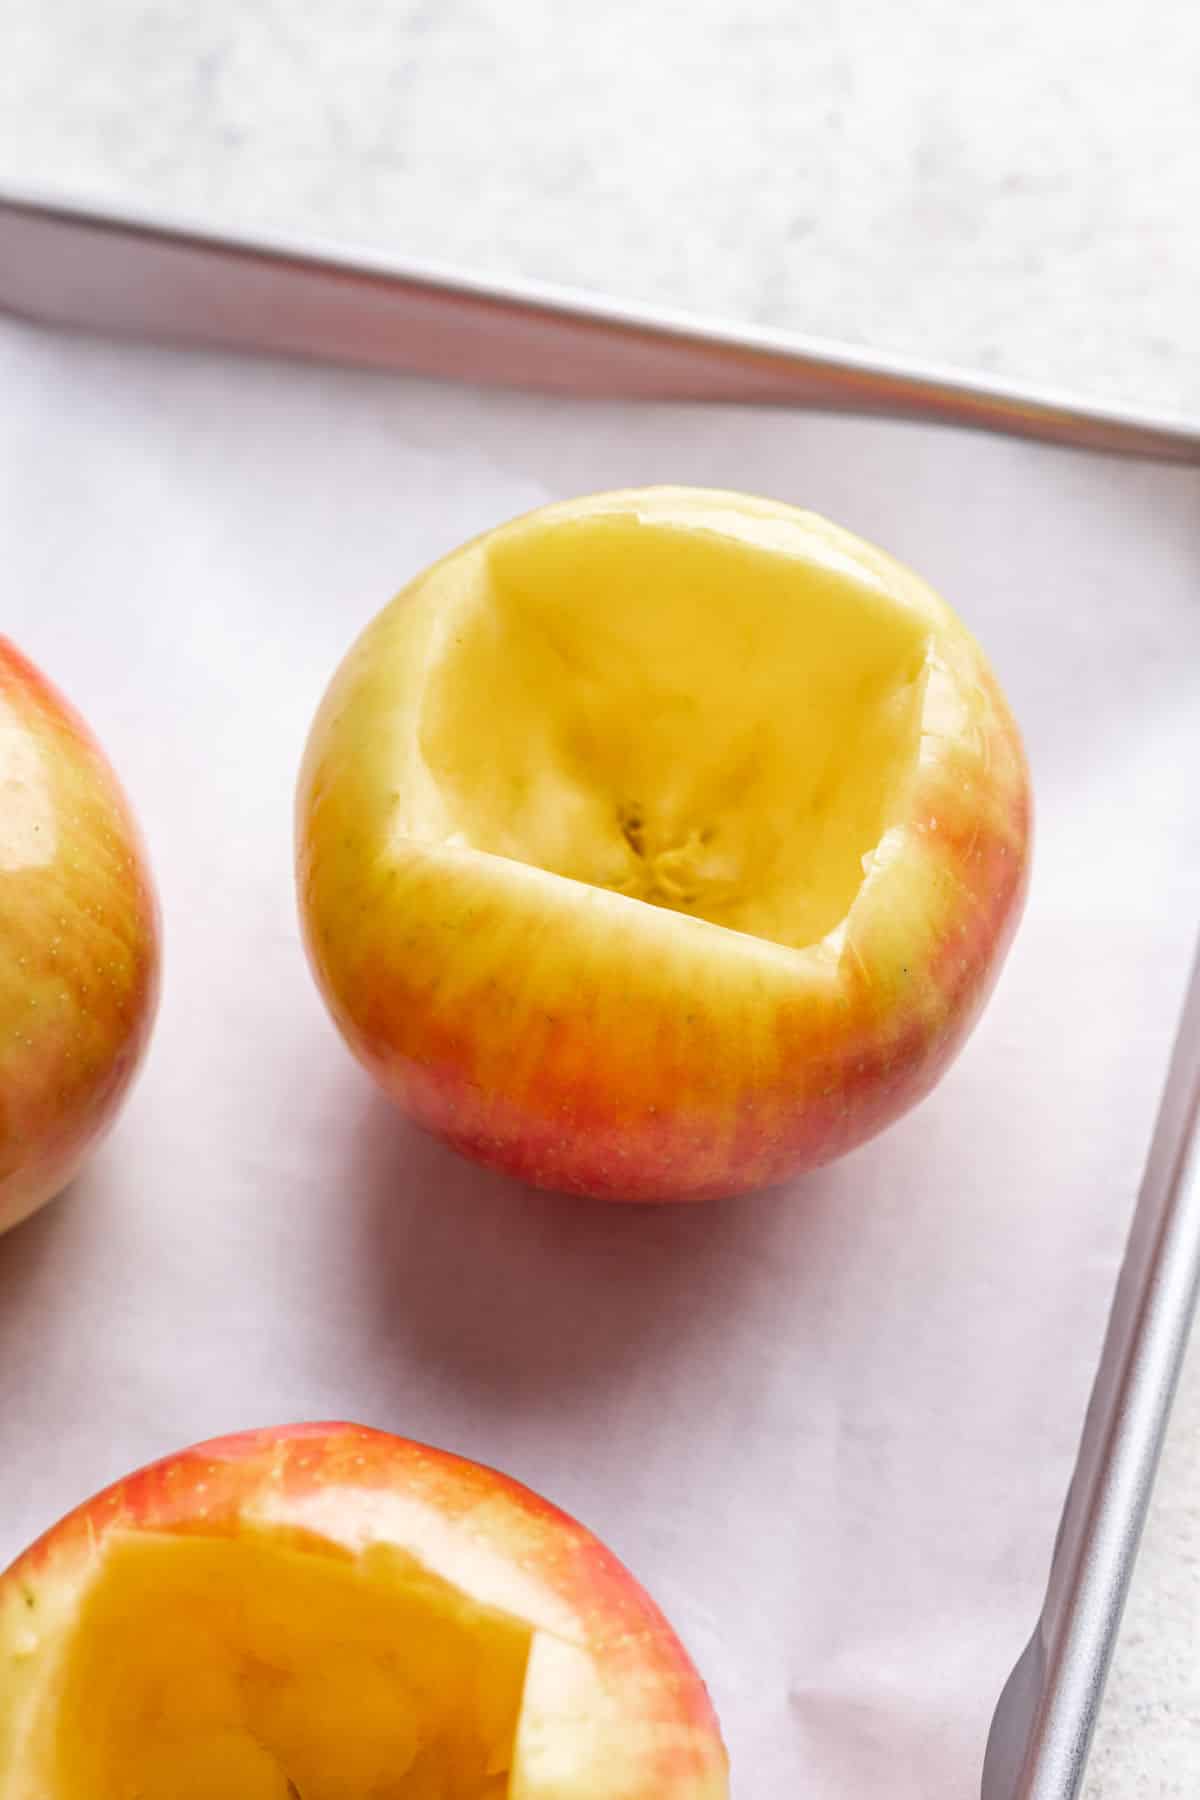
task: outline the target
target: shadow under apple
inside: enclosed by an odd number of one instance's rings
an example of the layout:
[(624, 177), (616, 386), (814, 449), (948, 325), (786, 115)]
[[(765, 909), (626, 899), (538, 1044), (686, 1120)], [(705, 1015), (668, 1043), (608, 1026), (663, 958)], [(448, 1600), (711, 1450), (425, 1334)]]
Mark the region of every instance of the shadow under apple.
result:
[(355, 1252), (362, 1323), (376, 1355), (393, 1362), (399, 1389), (415, 1363), (434, 1369), (472, 1400), (529, 1414), (585, 1403), (676, 1365), (735, 1352), (734, 1340), (767, 1328), (775, 1304), (812, 1308), (816, 1329), (846, 1246), (846, 1209), (854, 1207), (854, 1181), (845, 1164), (778, 1189), (741, 1198), (682, 1205), (631, 1206), (541, 1192), (477, 1167), (406, 1122), (383, 1096), (366, 1094), (360, 1109), (348, 1111), (347, 1202), (360, 1208)]
[(104, 1152), (84, 1166), (62, 1192), (0, 1237), (0, 1396), (10, 1392), (36, 1404), (39, 1371), (44, 1374), (59, 1335), (71, 1336), (94, 1301), (104, 1305), (112, 1282), (111, 1255), (114, 1224), (122, 1209), (121, 1185), (109, 1156)]

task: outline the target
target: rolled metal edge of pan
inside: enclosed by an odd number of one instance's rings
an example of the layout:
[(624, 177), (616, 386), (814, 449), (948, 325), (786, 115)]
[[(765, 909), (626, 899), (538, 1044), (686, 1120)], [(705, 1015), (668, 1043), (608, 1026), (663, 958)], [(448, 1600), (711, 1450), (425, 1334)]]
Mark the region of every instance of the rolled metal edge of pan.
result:
[(1200, 1277), (1200, 956), (1198, 951), (1084, 1426), (1080, 1449), (1060, 1525), (1043, 1609), (1032, 1639), (1006, 1685), (994, 1716), (983, 1773), (982, 1800), (1076, 1800), (1081, 1784), (1194, 1314)]
[(64, 197), (0, 189), (0, 308), (43, 322), (144, 338), (318, 358), (478, 383), (574, 394), (804, 406), (985, 428), (1054, 443), (1200, 465), (1200, 423), (1089, 407), (1063, 395), (1021, 388), (791, 334), (712, 324), (663, 309), (628, 306), (532, 283), (487, 283), (443, 269), (309, 241), (214, 231), (163, 215), (112, 212)]

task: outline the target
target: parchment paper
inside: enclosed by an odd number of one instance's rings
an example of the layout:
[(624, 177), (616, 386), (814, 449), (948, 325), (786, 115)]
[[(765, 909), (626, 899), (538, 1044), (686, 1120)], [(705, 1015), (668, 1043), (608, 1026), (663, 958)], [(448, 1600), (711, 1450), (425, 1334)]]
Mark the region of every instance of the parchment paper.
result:
[[(147, 832), (166, 916), (166, 991), (148, 1068), (117, 1130), (70, 1195), (0, 1244), (0, 1564), (80, 1498), (144, 1460), (214, 1432), (305, 1417), (351, 1416), (499, 1464), (578, 1514), (626, 1559), (667, 1610), (708, 1678), (728, 1736), (738, 1800), (919, 1800), (976, 1793), (987, 1723), (1004, 1676), (1034, 1620), (1159, 1093), (1200, 904), (1200, 479), (1196, 474), (897, 424), (733, 410), (561, 403), (304, 366), (118, 346), (0, 323), (0, 623), (82, 707), (118, 765)], [(1037, 865), (1026, 922), (985, 1022), (940, 1091), (906, 1122), (837, 1167), (765, 1197), (691, 1210), (623, 1210), (536, 1195), (474, 1169), (401, 1124), (340, 1045), (300, 954), (291, 878), (291, 789), (306, 728), (331, 670), (356, 631), (408, 576), (471, 533), (554, 496), (660, 479), (745, 487), (818, 508), (910, 561), (946, 593), (987, 645), (1026, 731), (1039, 799)]]

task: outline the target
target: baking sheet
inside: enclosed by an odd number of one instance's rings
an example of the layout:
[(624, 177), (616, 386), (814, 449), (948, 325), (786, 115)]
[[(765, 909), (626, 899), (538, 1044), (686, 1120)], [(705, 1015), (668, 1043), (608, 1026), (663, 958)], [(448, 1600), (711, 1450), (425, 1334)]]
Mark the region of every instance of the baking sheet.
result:
[[(0, 321), (0, 623), (83, 707), (120, 768), (149, 840), (165, 909), (164, 1005), (147, 1071), (118, 1129), (71, 1196), (0, 1244), (0, 1562), (84, 1494), (142, 1460), (209, 1433), (299, 1417), (352, 1416), (499, 1464), (582, 1516), (649, 1584), (698, 1658), (722, 1714), (740, 1800), (973, 1792), (998, 1691), (1034, 1620), (1162, 1081), (1199, 906), (1200, 475), (931, 428), (783, 413), (548, 400), (204, 353), (134, 349)], [(936, 1096), (876, 1144), (780, 1193), (688, 1211), (614, 1210), (534, 1194), (473, 1169), (401, 1124), (341, 1048), (300, 956), (290, 874), (290, 790), (311, 711), (348, 640), (400, 583), (438, 553), (513, 512), (570, 493), (659, 479), (745, 487), (818, 508), (909, 560), (945, 592), (987, 644), (1026, 731), (1038, 796), (1038, 861), (1025, 925), (985, 1022)]]

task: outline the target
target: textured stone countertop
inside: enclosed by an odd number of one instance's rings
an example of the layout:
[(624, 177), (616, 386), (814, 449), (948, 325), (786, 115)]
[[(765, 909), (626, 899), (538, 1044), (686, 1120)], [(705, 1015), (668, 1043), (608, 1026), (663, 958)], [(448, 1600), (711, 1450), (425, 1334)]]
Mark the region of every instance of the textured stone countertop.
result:
[[(951, 0), (853, 0), (802, 7), (793, 0), (612, 0), (600, 7), (558, 0), (205, 0), (0, 0), (0, 181), (63, 187), (86, 196), (176, 208), (213, 224), (304, 231), (493, 274), (533, 277), (799, 331), (1074, 391), (1087, 399), (1200, 418), (1200, 11), (1188, 0), (1141, 9), (1111, 0), (1018, 0), (970, 8)], [(1087, 1800), (1200, 1793), (1200, 1351), (1186, 1374), (1090, 1771)]]

